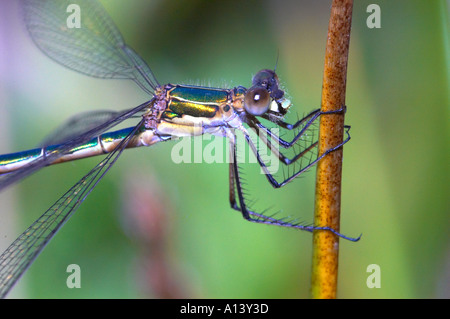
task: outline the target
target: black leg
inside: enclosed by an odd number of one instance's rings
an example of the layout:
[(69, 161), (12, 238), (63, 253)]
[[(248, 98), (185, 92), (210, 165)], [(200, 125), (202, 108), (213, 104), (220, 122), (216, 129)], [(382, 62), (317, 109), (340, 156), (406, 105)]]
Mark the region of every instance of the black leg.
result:
[(342, 114), (346, 112), (346, 106), (344, 105), (338, 110), (322, 112), (320, 109), (316, 109), (303, 118), (298, 121), (294, 124), (291, 124), (278, 119), (271, 117), (265, 113), (262, 117), (278, 125), (278, 126), (288, 130), (294, 130), (304, 123), (304, 126), (295, 136), (292, 141), (286, 141), (271, 133), (270, 130), (260, 123), (254, 116), (248, 124), (259, 132), (259, 128), (265, 131), (267, 135), (268, 135), (280, 145), (285, 148), (289, 148), (293, 146), (297, 141), (305, 132), (312, 124), (316, 119), (322, 115), (331, 114)]
[[(281, 182), (278, 182), (275, 178), (273, 174), (271, 174), (266, 164), (262, 159), (256, 147), (248, 133), (244, 131), (242, 131), (247, 141), (259, 164), (263, 170), (268, 180), (274, 188), (279, 188), (285, 185), (304, 172), (314, 165), (325, 156), (330, 153), (338, 149), (350, 140), (349, 130), (351, 126), (344, 126), (347, 134), (347, 138), (340, 144), (334, 147), (327, 150), (322, 154), (310, 162), (306, 165), (302, 167), (296, 172)], [(317, 145), (317, 141), (310, 146), (294, 157), (294, 160), (296, 160), (312, 149)], [(275, 147), (270, 149), (275, 152), (283, 163), (286, 163), (280, 158), (285, 158)], [(294, 161), (290, 160), (289, 165)]]
[[(281, 121), (275, 122), (276, 124), (284, 123), (284, 128), (291, 130), (297, 128), (299, 125), (304, 124), (302, 128), (291, 141), (285, 141), (278, 136), (272, 133), (270, 129), (261, 124), (255, 117), (249, 119), (248, 124), (256, 133), (269, 149), (277, 155), (280, 161), (286, 165), (289, 165), (295, 162), (305, 154), (317, 146), (318, 142), (316, 141), (311, 141), (309, 145), (305, 146), (303, 150), (298, 154), (297, 154), (291, 159), (287, 157), (279, 151), (279, 148), (272, 145), (272, 140), (283, 147), (288, 148), (292, 147), (298, 140), (302, 136), (307, 136), (312, 125), (320, 115), (329, 114), (338, 114), (346, 111), (345, 106), (338, 110), (327, 112), (322, 112), (319, 110), (315, 110), (305, 117), (292, 125)], [(347, 138), (339, 147), (351, 139), (349, 133), (350, 126), (344, 126), (346, 130)], [(261, 130), (265, 133), (266, 134), (261, 134)], [(269, 136), (270, 140), (266, 137)]]
[[(293, 158), (289, 158), (279, 151), (278, 145), (288, 148), (292, 147), (303, 135), (312, 137), (311, 126), (317, 120), (320, 115), (329, 114), (339, 114), (345, 112), (346, 108), (344, 105), (341, 109), (335, 111), (323, 112), (316, 110), (312, 112), (302, 119), (291, 125), (279, 120), (271, 120), (276, 123), (285, 128), (291, 130), (303, 125), (302, 129), (298, 132), (292, 141), (288, 142), (280, 138), (265, 127), (254, 117), (249, 117), (247, 123), (252, 128), (256, 131), (257, 135), (260, 139), (283, 164), (290, 165), (314, 150), (318, 146), (318, 141), (311, 138), (299, 153), (295, 154)], [(327, 150), (322, 154), (309, 162), (303, 166), (301, 164), (299, 170), (279, 183), (270, 172), (266, 164), (262, 159), (257, 148), (246, 130), (241, 130), (265, 174), (269, 182), (276, 188), (282, 187), (293, 179), (307, 170), (325, 156), (341, 147), (351, 139), (349, 134), (350, 126), (344, 125), (346, 136), (345, 140), (338, 145)], [(272, 144), (272, 140), (278, 144), (276, 145)], [(262, 135), (260, 130), (265, 131)]]
[[(249, 210), (246, 205), (240, 182), (236, 151), (236, 145), (235, 140), (230, 139), (230, 154), (232, 158), (230, 162), (230, 204), (233, 209), (241, 212), (244, 218), (249, 221), (256, 223), (275, 225), (283, 227), (299, 229), (311, 232), (315, 230), (327, 230), (342, 238), (352, 241), (358, 241), (361, 236), (354, 238), (346, 236), (329, 227), (324, 227), (306, 226), (290, 221), (283, 220), (268, 216)], [(240, 207), (237, 204), (235, 194), (235, 188), (236, 188)]]

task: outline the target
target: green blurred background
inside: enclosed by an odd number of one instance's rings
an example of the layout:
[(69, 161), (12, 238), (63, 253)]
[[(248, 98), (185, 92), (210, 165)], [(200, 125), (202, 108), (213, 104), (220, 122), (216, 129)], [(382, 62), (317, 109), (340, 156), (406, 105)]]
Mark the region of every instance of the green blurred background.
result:
[[(381, 1), (355, 1), (348, 70), (346, 123), (351, 125), (352, 141), (345, 146), (344, 156), (341, 231), (350, 236), (364, 235), (359, 243), (340, 240), (339, 298), (450, 298), (449, 193), (449, 7), (447, 1)], [(228, 164), (174, 164), (171, 160), (172, 143), (164, 143), (153, 147), (127, 151), (39, 257), (12, 292), (10, 297), (51, 298), (171, 298), (309, 298), (312, 247), (310, 233), (248, 223), (228, 206)], [(176, 1), (111, 0), (102, 2), (129, 44), (146, 60), (160, 82), (210, 84), (214, 86), (250, 86), (252, 75), (262, 68), (273, 68), (279, 52), (277, 71), (293, 103), (290, 120), (319, 106), (326, 38), (331, 1)], [(0, 153), (7, 153), (35, 147), (43, 137), (69, 117), (82, 111), (98, 109), (126, 109), (142, 103), (147, 97), (131, 82), (93, 79), (68, 70), (53, 62), (36, 49), (23, 29), (17, 3), (3, 1), (0, 5)], [(101, 160), (94, 158), (46, 168), (0, 194), (2, 250), (81, 177)], [(312, 223), (315, 175), (312, 171), (280, 190), (272, 190), (262, 175), (249, 173), (246, 178), (253, 193), (263, 203)], [(366, 7), (372, 3), (381, 6), (381, 29), (368, 29)], [(73, 263), (81, 266), (81, 289), (68, 289), (66, 267)], [(381, 288), (368, 288), (366, 283), (370, 263), (381, 267)]]

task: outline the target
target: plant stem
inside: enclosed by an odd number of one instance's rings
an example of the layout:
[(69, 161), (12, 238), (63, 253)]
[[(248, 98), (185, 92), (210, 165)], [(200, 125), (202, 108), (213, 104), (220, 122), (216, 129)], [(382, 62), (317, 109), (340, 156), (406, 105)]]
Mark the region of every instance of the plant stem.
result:
[[(321, 107), (322, 111), (328, 111), (340, 109), (345, 103), (346, 78), (353, 0), (333, 0), (332, 5), (328, 31), (325, 60)], [(318, 162), (316, 178), (316, 189), (314, 225), (319, 226), (328, 226), (339, 231), (342, 159), (342, 148), (330, 153)], [(313, 238), (312, 284), (311, 289), (312, 298), (336, 298), (338, 270), (339, 237), (328, 231), (314, 231)], [(321, 115), (319, 131), (319, 154), (343, 142), (344, 122), (344, 114)]]

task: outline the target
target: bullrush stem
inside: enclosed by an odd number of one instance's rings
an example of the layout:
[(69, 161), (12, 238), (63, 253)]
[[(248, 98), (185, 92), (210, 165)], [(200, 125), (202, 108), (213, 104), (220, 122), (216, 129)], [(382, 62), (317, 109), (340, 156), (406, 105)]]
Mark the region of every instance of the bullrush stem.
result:
[[(353, 0), (333, 0), (329, 24), (326, 48), (322, 95), (321, 108), (323, 112), (341, 109), (345, 104), (346, 79), (349, 43), (352, 16)], [(339, 232), (340, 220), (341, 179), (343, 149), (339, 149), (330, 153), (318, 162), (316, 177), (315, 207), (314, 224), (318, 226), (328, 226)], [(339, 243), (339, 237), (328, 231), (319, 230), (313, 232), (313, 252), (311, 293), (313, 298), (336, 298), (337, 290)], [(344, 124), (344, 113), (340, 114), (327, 114), (321, 116), (319, 130), (319, 155), (343, 142)]]

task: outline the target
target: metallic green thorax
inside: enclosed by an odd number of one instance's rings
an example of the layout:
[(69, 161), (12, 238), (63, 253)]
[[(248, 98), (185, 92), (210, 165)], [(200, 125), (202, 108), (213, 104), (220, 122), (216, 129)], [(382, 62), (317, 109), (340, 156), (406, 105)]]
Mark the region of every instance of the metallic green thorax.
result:
[(177, 85), (167, 91), (168, 104), (162, 118), (173, 118), (178, 116), (187, 115), (199, 118), (200, 117), (211, 118), (215, 116), (220, 105), (227, 102), (229, 98), (229, 90), (203, 87), (189, 86)]

